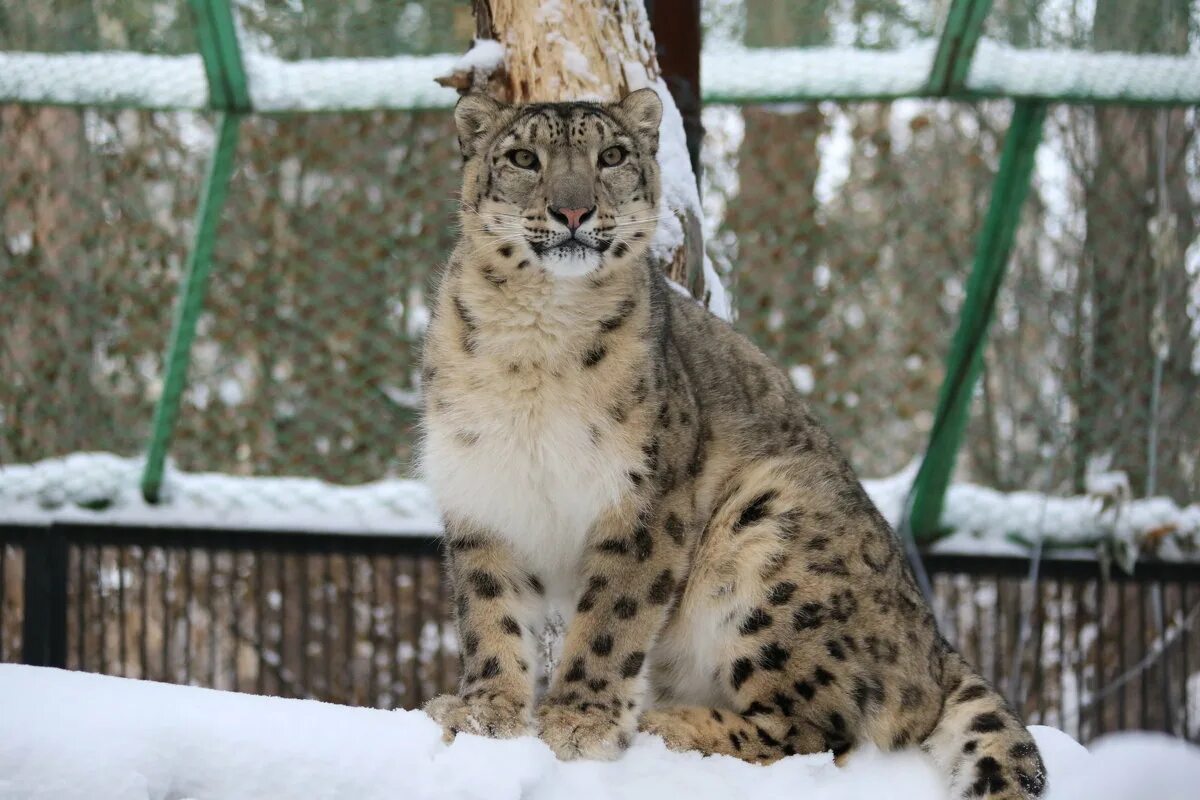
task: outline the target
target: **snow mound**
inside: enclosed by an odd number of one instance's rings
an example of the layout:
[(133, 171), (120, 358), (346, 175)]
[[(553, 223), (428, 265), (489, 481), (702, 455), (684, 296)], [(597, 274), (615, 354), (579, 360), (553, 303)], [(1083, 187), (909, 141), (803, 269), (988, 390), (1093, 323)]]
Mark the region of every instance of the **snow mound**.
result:
[(333, 485), (316, 479), (295, 477), (251, 477), (212, 473), (183, 473), (167, 465), (160, 504), (150, 505), (142, 497), (139, 485), (145, 459), (120, 457), (109, 453), (77, 453), (28, 465), (0, 465), (0, 523), (42, 525), (57, 522), (288, 530), (393, 535), (431, 535), (442, 530), (437, 509), (427, 488), (416, 480), (390, 479), (354, 486)]
[[(893, 800), (943, 800), (947, 795), (932, 764), (918, 751), (888, 754), (864, 750), (839, 769), (829, 753), (788, 758), (768, 767), (753, 766), (728, 757), (669, 752), (658, 738), (639, 734), (631, 750), (616, 762), (560, 762), (534, 737), (499, 742), (465, 734), (444, 745), (439, 727), (421, 712), (350, 708), (311, 701), (261, 697), (25, 666), (0, 665), (0, 706), (5, 714), (0, 730), (0, 799), (48, 797), (57, 800), (106, 800), (350, 798), (357, 800), (468, 798), (495, 800), (636, 800), (683, 794), (691, 800), (722, 800), (738, 796), (832, 800), (887, 797)], [(1091, 800), (1189, 800), (1200, 783), (1200, 749), (1165, 737), (1123, 734), (1102, 742), (1093, 756), (1063, 733), (1047, 728), (1031, 728), (1044, 754), (1050, 778), (1050, 800), (1087, 797)]]

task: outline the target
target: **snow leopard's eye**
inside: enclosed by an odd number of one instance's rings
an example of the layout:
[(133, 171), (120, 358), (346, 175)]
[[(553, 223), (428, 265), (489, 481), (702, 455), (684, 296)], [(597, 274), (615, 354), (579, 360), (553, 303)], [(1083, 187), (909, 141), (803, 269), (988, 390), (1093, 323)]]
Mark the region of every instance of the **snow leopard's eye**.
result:
[(624, 162), (628, 153), (622, 146), (614, 145), (604, 150), (600, 155), (599, 162), (601, 167), (613, 167), (618, 166)]
[(525, 149), (516, 149), (509, 152), (507, 155), (511, 163), (518, 167), (525, 169), (536, 169), (539, 164), (538, 158), (533, 152)]

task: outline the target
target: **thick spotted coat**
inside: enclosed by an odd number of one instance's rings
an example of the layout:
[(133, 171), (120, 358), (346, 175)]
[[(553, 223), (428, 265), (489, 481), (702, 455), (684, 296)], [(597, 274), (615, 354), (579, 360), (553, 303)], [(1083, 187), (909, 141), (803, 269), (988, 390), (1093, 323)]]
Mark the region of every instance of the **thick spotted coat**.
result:
[[(1033, 798), (1046, 788), (1037, 748), (1013, 711), (944, 641), (907, 568), (896, 538), (864, 492), (843, 455), (777, 367), (731, 327), (667, 286), (646, 253), (658, 220), (660, 184), (655, 156), (661, 104), (648, 89), (612, 105), (580, 103), (507, 107), (481, 96), (466, 96), (455, 111), (464, 163), (460, 240), (442, 276), (426, 344), (423, 470), (443, 510), (464, 670), (459, 693), (433, 699), (426, 709), (447, 729), (502, 737), (538, 733), (560, 757), (613, 758), (639, 729), (661, 735), (670, 746), (767, 763), (791, 754), (832, 750), (839, 757), (866, 741), (886, 749), (922, 746), (937, 760), (960, 797)], [(538, 640), (549, 618), (566, 626), (560, 653), (548, 671)]]

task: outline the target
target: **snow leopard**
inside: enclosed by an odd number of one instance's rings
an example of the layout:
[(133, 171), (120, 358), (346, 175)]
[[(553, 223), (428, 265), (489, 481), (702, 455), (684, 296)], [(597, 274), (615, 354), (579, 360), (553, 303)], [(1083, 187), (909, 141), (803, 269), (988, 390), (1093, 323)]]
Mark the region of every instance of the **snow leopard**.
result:
[[(421, 469), (439, 504), (463, 670), (458, 693), (437, 696), (424, 707), (450, 738), (462, 731), (494, 737), (538, 736), (562, 759), (614, 759), (639, 731), (663, 737), (668, 747), (768, 764), (786, 756), (831, 751), (840, 764), (857, 746), (922, 747), (939, 764), (955, 797), (1034, 798), (1047, 788), (1038, 747), (1012, 708), (942, 637), (891, 527), (868, 497), (847, 460), (780, 368), (726, 322), (668, 284), (651, 253), (663, 192), (657, 155), (663, 104), (655, 90), (644, 88), (615, 103), (570, 102), (508, 105), (477, 93), (460, 98), (454, 113), (462, 158), (461, 235), (440, 276), (424, 346)], [(539, 654), (539, 636), (550, 618), (565, 626), (561, 649), (551, 669)]]

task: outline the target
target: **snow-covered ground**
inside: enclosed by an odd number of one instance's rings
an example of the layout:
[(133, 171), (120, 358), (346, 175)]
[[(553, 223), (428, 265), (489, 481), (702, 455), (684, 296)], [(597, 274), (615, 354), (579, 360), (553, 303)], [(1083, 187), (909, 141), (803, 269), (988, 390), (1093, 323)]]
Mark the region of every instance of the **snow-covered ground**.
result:
[[(830, 753), (791, 757), (768, 767), (753, 766), (728, 757), (672, 753), (656, 738), (639, 734), (631, 750), (616, 762), (557, 762), (550, 750), (534, 737), (500, 742), (463, 734), (446, 746), (437, 725), (421, 712), (359, 709), (301, 700), (261, 697), (25, 666), (0, 665), (0, 800), (128, 800), (344, 798), (379, 800), (439, 798), (503, 800), (634, 800), (678, 796), (701, 800), (746, 796), (758, 798), (941, 800), (948, 797), (932, 764), (918, 751), (890, 754), (861, 750), (843, 767), (834, 766)], [(1050, 775), (1050, 800), (1191, 800), (1200, 781), (1200, 748), (1155, 734), (1124, 734), (1101, 741), (1090, 753), (1063, 733), (1050, 728), (1033, 727)]]
[[(415, 480), (389, 479), (356, 486), (339, 486), (308, 478), (234, 476), (215, 473), (187, 473), (168, 467), (161, 505), (148, 505), (138, 490), (144, 460), (103, 453), (80, 453), (25, 465), (0, 465), (0, 523), (43, 525), (53, 522), (97, 522), (133, 525), (163, 525), (404, 535), (437, 534), (441, 528), (436, 505), (424, 484)], [(1028, 492), (1006, 493), (978, 485), (956, 484), (949, 489), (943, 520), (955, 533), (933, 545), (935, 551), (1025, 555), (1040, 536), (1052, 547), (1104, 548), (1128, 566), (1143, 551), (1168, 559), (1200, 557), (1200, 503), (1181, 508), (1167, 498), (1132, 500), (1122, 494), (1120, 481), (1109, 476), (1096, 483), (1094, 494), (1063, 498)], [(864, 481), (867, 492), (892, 524), (898, 522), (916, 467), (883, 479)]]

